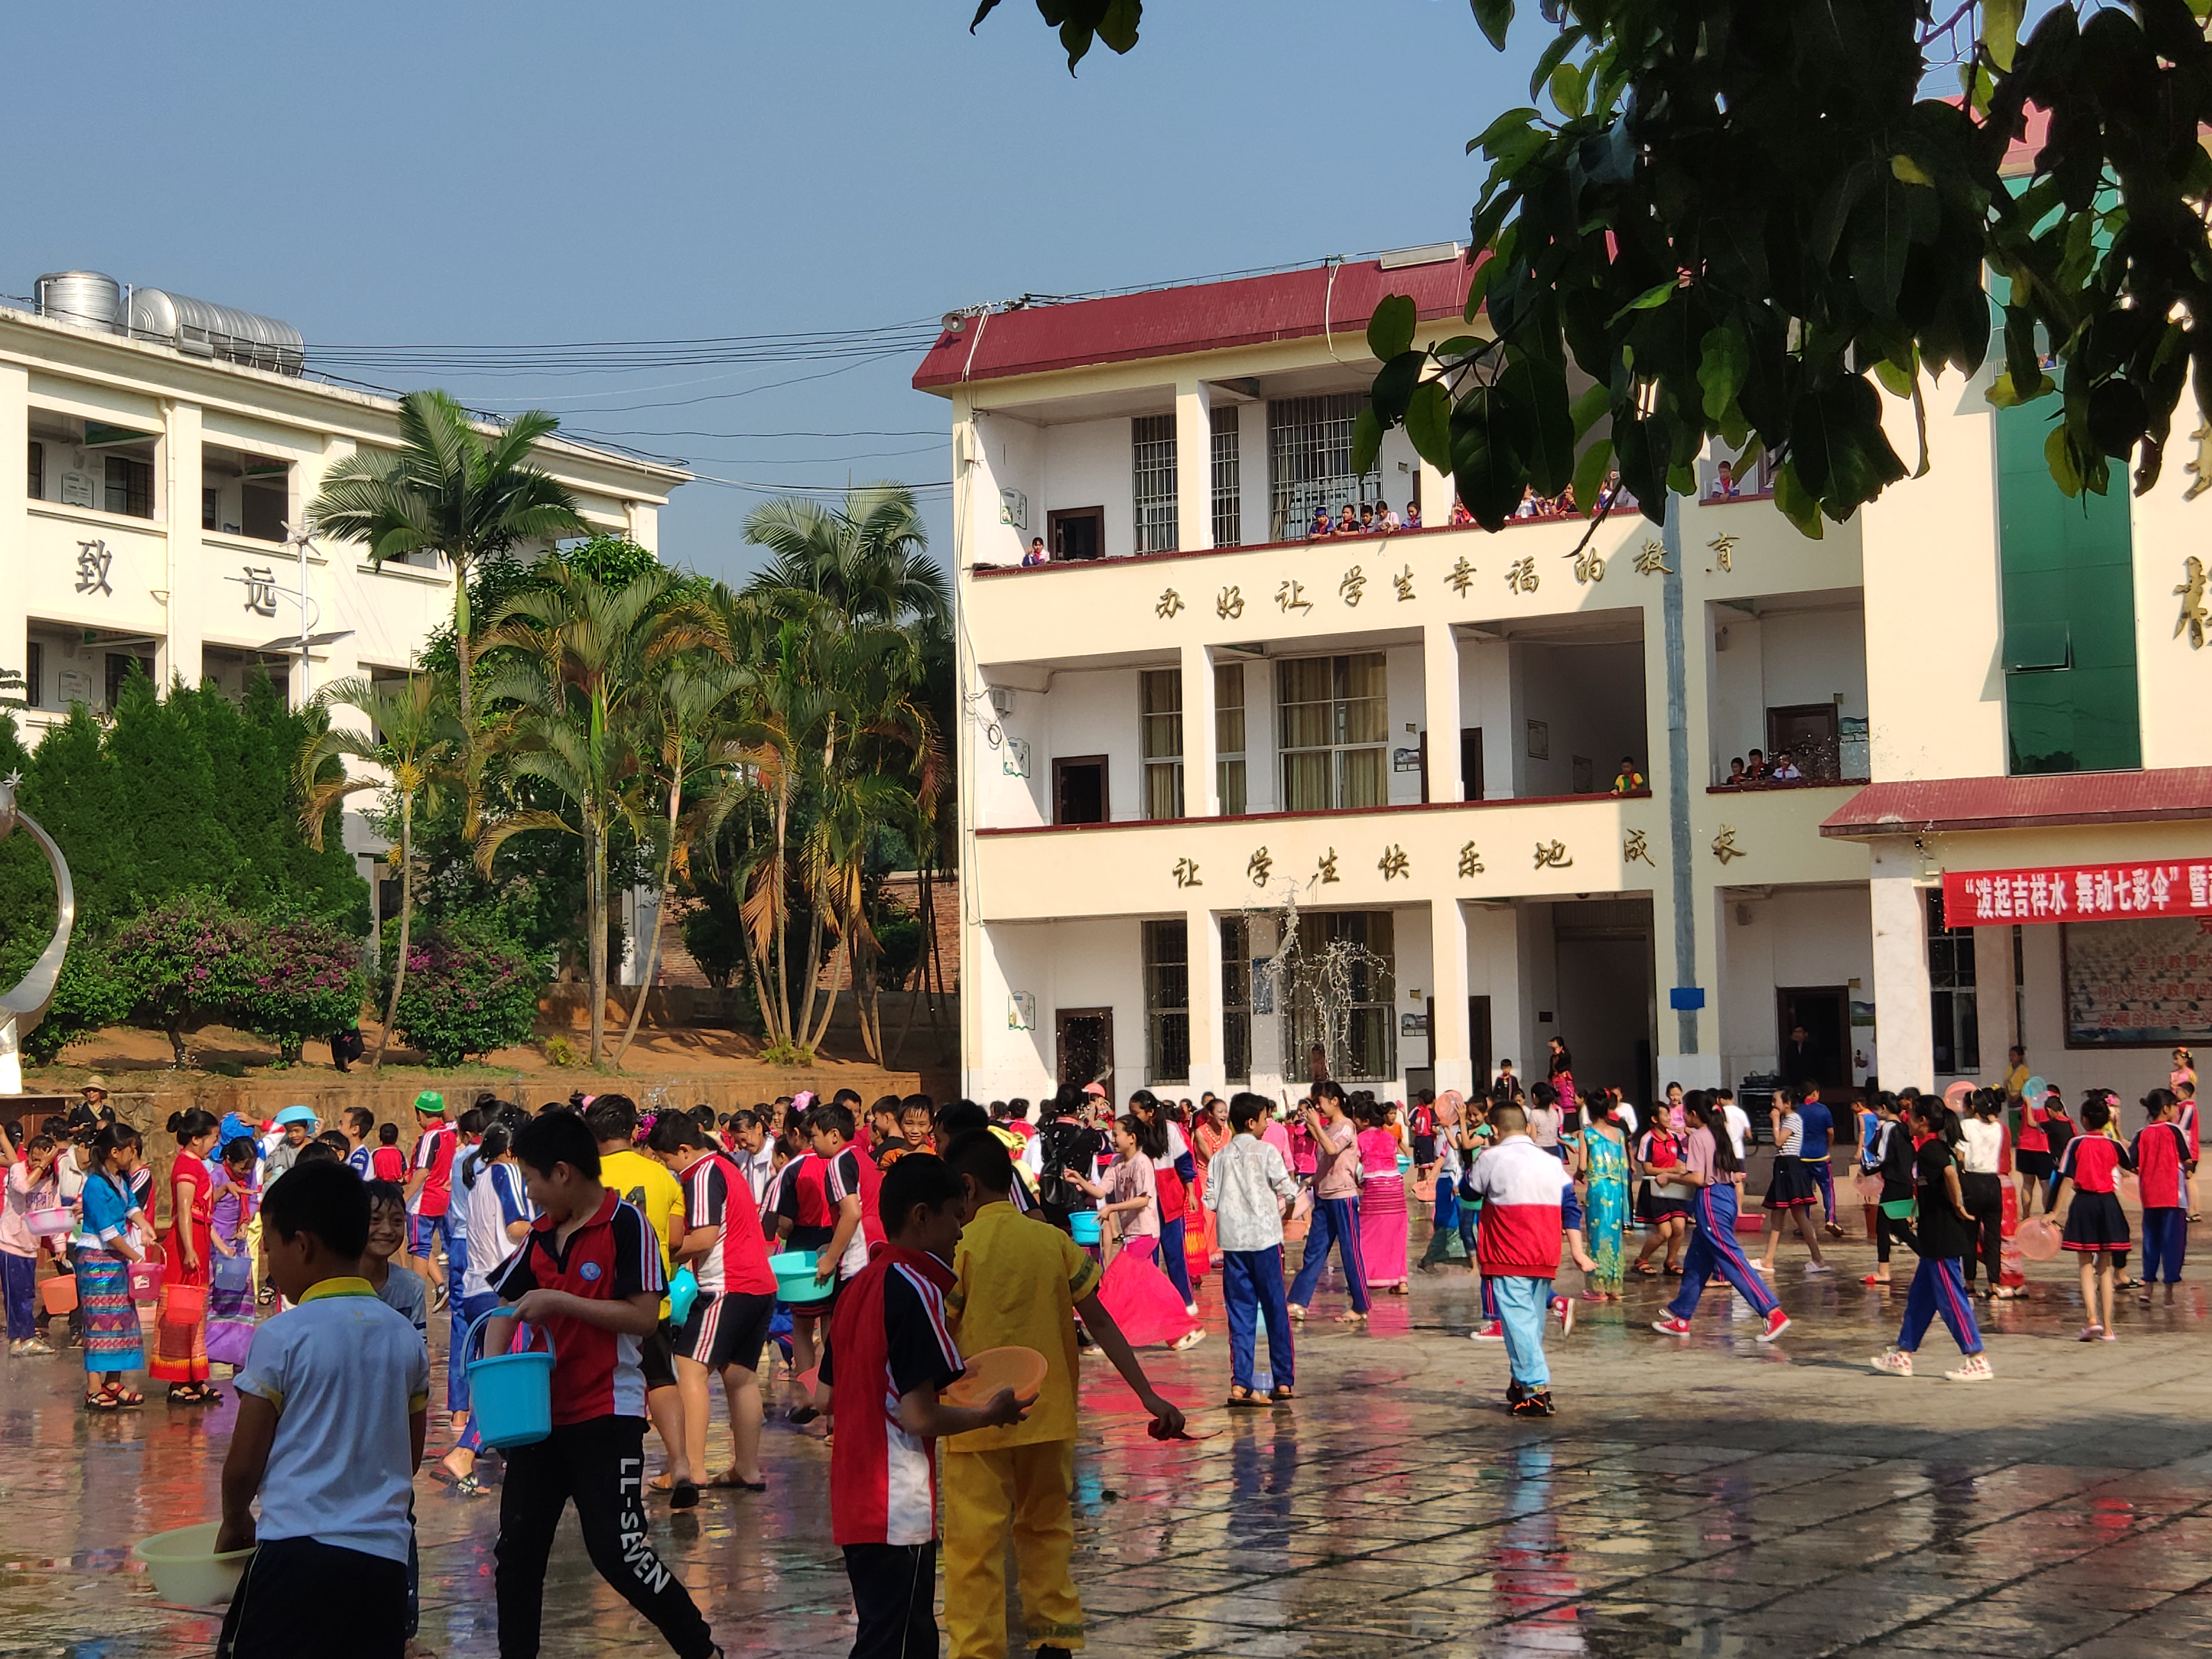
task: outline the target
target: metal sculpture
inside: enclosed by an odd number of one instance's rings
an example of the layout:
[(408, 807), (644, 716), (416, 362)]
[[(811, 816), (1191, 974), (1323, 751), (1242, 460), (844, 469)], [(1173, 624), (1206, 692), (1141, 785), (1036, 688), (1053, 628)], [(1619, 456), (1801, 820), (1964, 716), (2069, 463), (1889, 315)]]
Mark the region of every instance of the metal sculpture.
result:
[(31, 969), (16, 986), (0, 996), (0, 1094), (21, 1094), (21, 1041), (41, 1022), (52, 1001), (72, 932), (75, 908), (73, 888), (68, 866), (58, 845), (36, 821), (20, 811), (15, 799), (21, 776), (16, 773), (0, 781), (0, 840), (4, 840), (21, 823), (42, 847), (54, 875), (58, 901), (58, 921), (51, 940)]

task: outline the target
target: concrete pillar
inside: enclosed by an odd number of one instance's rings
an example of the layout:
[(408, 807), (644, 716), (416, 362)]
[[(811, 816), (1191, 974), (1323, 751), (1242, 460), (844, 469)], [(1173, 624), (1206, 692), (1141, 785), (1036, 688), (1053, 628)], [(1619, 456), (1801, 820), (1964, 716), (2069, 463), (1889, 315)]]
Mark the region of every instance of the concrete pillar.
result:
[(1183, 552), (1212, 548), (1211, 428), (1209, 390), (1202, 380), (1177, 381), (1174, 393), (1176, 449), (1177, 550)]
[(1419, 491), (1424, 528), (1431, 528), (1449, 526), (1451, 505), (1455, 498), (1455, 486), (1450, 477), (1438, 471), (1417, 454), (1414, 469), (1419, 480)]
[[(201, 540), (201, 495), (203, 471), (203, 411), (198, 404), (177, 401), (167, 404), (156, 475), (161, 500), (156, 503), (167, 544), (166, 640), (157, 654), (156, 674), (165, 689), (173, 675), (189, 687), (198, 686), (203, 670), (202, 644), (209, 617), (238, 608), (242, 617), (247, 589), (226, 577), (243, 577), (248, 560), (210, 567)], [(255, 626), (266, 628), (265, 639), (283, 631), (283, 617), (252, 617)], [(272, 547), (267, 564), (278, 567), (277, 581), (288, 586), (280, 550)]]
[[(8, 458), (9, 465), (0, 466), (0, 558), (18, 573), (28, 559), (27, 470), (20, 459), (27, 456), (28, 442), (28, 370), (21, 365), (0, 362), (0, 458)], [(23, 672), (27, 668), (27, 582), (19, 577), (0, 584), (0, 666)]]
[(1468, 1093), (1474, 1083), (1468, 1026), (1468, 940), (1466, 913), (1456, 897), (1442, 896), (1431, 900), (1430, 991), (1434, 1014), (1431, 1020), (1430, 1050), (1435, 1086), (1439, 1093), (1450, 1088)]
[(658, 553), (657, 507), (650, 503), (626, 500), (623, 504), (627, 521), (625, 533), (633, 543), (650, 552)]
[(1876, 846), (1869, 891), (1875, 1010), (1875, 1072), (1884, 1088), (1931, 1087), (1936, 1080), (1924, 899), (1916, 882), (1918, 860), (1909, 845), (1896, 848)]
[(1206, 646), (1192, 642), (1181, 647), (1184, 816), (1214, 817), (1221, 813), (1217, 763), (1216, 699), (1213, 668)]
[[(1251, 1085), (1255, 1091), (1277, 1097), (1283, 1080), (1281, 1043), (1282, 1024), (1279, 1005), (1272, 1006), (1269, 1012), (1261, 1012), (1271, 993), (1263, 975), (1255, 970), (1253, 985), (1254, 1009), (1251, 1024)], [(1255, 915), (1249, 921), (1247, 947), (1251, 958), (1262, 961), (1272, 957), (1279, 942), (1278, 919), (1272, 915)]]
[(1276, 539), (1271, 521), (1272, 501), (1267, 425), (1267, 403), (1264, 400), (1255, 400), (1239, 406), (1239, 471), (1242, 544), (1249, 547)]
[(1458, 643), (1449, 622), (1433, 621), (1425, 623), (1423, 635), (1425, 723), (1427, 730), (1427, 799), (1431, 804), (1459, 802), (1463, 800), (1460, 738), (1461, 682)]
[(1979, 1076), (1998, 1079), (2008, 1072), (2007, 1049), (2024, 1042), (2018, 1018), (2019, 1004), (2014, 972), (2013, 927), (2006, 925), (1972, 929), (1981, 1060)]
[(1190, 1060), (1187, 1081), (1194, 1100), (1201, 1088), (1220, 1092), (1227, 1086), (1222, 1046), (1223, 956), (1219, 926), (1210, 909), (1198, 907), (1187, 912), (1187, 949)]

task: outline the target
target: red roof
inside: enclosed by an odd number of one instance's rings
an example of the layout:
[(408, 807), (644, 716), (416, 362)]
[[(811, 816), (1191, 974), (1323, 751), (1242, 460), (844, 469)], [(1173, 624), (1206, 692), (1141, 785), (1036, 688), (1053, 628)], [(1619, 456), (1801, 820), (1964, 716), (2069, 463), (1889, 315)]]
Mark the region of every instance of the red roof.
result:
[(1933, 780), (1873, 784), (1859, 791), (1820, 826), (1822, 836), (1844, 838), (1917, 833), (2212, 818), (2212, 767), (2122, 772)]
[(960, 332), (945, 331), (921, 362), (912, 381), (918, 389), (1321, 336), (1326, 328), (1348, 356), (1364, 354), (1364, 327), (1382, 298), (1395, 293), (1412, 296), (1424, 321), (1462, 316), (1473, 265), (1462, 258), (1385, 271), (1373, 260), (1000, 312), (969, 319)]

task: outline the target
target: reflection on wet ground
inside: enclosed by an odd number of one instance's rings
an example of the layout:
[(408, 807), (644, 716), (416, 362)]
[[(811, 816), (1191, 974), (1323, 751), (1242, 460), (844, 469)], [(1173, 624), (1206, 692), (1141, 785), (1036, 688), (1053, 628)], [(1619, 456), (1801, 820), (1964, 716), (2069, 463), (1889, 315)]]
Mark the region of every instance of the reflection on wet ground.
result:
[[(1089, 1440), (1079, 1462), (1078, 1577), (1091, 1618), (1092, 1654), (1288, 1656), (1802, 1656), (1881, 1651), (2108, 1659), (2212, 1646), (2212, 1388), (2203, 1363), (2208, 1294), (2185, 1285), (2172, 1307), (2125, 1305), (2119, 1343), (2084, 1345), (2068, 1262), (2035, 1267), (2034, 1296), (1990, 1317), (1993, 1383), (1880, 1378), (1864, 1364), (1894, 1334), (1903, 1286), (1885, 1299), (1856, 1283), (1863, 1251), (1844, 1249), (1842, 1280), (1802, 1281), (1786, 1261), (1779, 1287), (1797, 1326), (1773, 1349), (1733, 1297), (1708, 1297), (1693, 1340), (1672, 1342), (1647, 1329), (1665, 1290), (1635, 1283), (1625, 1304), (1585, 1309), (1572, 1338), (1552, 1343), (1559, 1417), (1527, 1424), (1502, 1412), (1503, 1352), (1472, 1343), (1469, 1281), (1418, 1279), (1410, 1300), (1383, 1299), (1364, 1334), (1330, 1322), (1340, 1299), (1324, 1293), (1302, 1336), (1297, 1407), (1231, 1416), (1220, 1409), (1228, 1359), (1214, 1283), (1204, 1286), (1210, 1339), (1186, 1354), (1146, 1353), (1147, 1366), (1218, 1437), (1164, 1449), (1152, 1442), (1110, 1368), (1088, 1361)], [(5, 1361), (0, 1395), (0, 1654), (146, 1659), (210, 1650), (212, 1620), (158, 1603), (127, 1552), (143, 1534), (211, 1516), (229, 1415), (163, 1407), (94, 1419), (76, 1409), (80, 1373), (72, 1358)], [(655, 1543), (681, 1570), (731, 1654), (842, 1655), (851, 1641), (842, 1560), (829, 1541), (824, 1449), (778, 1423), (768, 1437), (769, 1494), (711, 1492), (691, 1515), (655, 1516)], [(495, 1653), (489, 1573), (497, 1499), (466, 1499), (424, 1477), (418, 1493), (425, 1644), (449, 1656)], [(556, 1553), (544, 1633), (549, 1656), (665, 1650), (591, 1571), (571, 1527)], [(1937, 1325), (1923, 1358), (1949, 1363), (1951, 1346)]]

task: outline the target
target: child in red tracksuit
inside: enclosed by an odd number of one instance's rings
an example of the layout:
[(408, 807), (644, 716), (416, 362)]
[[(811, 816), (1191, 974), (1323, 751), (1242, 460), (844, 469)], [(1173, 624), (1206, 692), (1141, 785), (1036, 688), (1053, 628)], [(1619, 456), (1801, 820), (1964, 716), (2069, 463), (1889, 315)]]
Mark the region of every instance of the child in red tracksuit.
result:
[(2136, 1136), (2130, 1149), (2140, 1186), (2143, 1239), (2142, 1292), (2138, 1300), (2146, 1306), (2153, 1301), (2152, 1286), (2163, 1277), (2167, 1304), (2173, 1301), (2173, 1286), (2179, 1281), (2186, 1243), (2185, 1182), (2190, 1154), (2186, 1133), (2176, 1118), (2179, 1102), (2174, 1091), (2162, 1088), (2151, 1091), (2141, 1102), (2147, 1116), (2146, 1126)]

